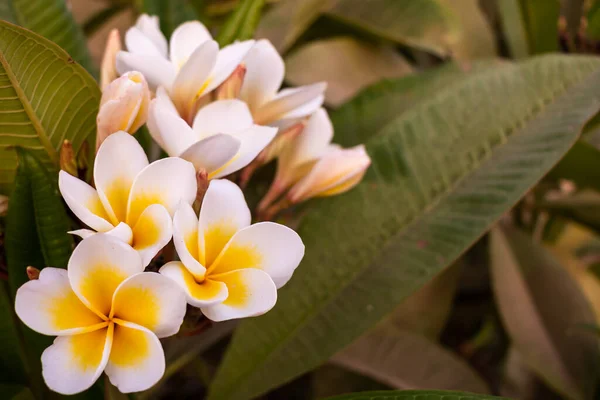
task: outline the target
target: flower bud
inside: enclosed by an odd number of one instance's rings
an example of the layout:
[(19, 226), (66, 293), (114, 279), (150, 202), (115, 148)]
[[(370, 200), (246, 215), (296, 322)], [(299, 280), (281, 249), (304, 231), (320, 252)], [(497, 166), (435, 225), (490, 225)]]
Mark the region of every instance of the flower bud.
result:
[(9, 200), (8, 196), (2, 195), (0, 195), (0, 216), (3, 216), (7, 214), (8, 208)]
[(127, 73), (110, 83), (106, 88), (103, 93), (97, 118), (97, 148), (109, 135), (118, 131), (125, 131), (132, 134), (146, 122), (150, 100), (150, 92), (146, 81), (142, 74), (136, 71), (132, 71)]
[(246, 72), (246, 68), (244, 64), (240, 64), (226, 80), (215, 90), (215, 94), (214, 96), (215, 100), (225, 100), (236, 99), (239, 97), (242, 86)]
[(40, 270), (32, 266), (28, 266), (26, 269), (26, 273), (28, 277), (29, 280), (35, 280), (39, 279), (40, 271)]
[(118, 29), (113, 29), (108, 36), (104, 54), (102, 59), (100, 75), (100, 80), (102, 91), (114, 80), (119, 76), (116, 70), (116, 54), (122, 49), (120, 35)]
[(77, 163), (71, 142), (65, 139), (62, 145), (60, 151), (59, 159), (60, 169), (65, 171), (71, 175), (77, 177), (78, 175), (78, 168)]
[(335, 145), (331, 145), (327, 153), (318, 161), (307, 175), (290, 189), (287, 198), (292, 203), (298, 203), (314, 197), (323, 197), (335, 195), (348, 191), (359, 183), (371, 163), (370, 158), (366, 152), (363, 144), (349, 149), (343, 149)]

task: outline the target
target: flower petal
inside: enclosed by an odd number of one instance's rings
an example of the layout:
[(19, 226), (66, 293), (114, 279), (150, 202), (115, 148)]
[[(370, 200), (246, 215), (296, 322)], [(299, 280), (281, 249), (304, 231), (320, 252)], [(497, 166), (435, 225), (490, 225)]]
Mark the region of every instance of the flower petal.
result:
[(124, 242), (124, 243), (131, 244), (133, 239), (133, 233), (131, 228), (126, 223), (120, 222), (116, 227), (109, 231), (105, 232), (105, 234), (114, 236)]
[(212, 180), (206, 192), (202, 204), (198, 224), (199, 260), (206, 266), (210, 266), (236, 232), (250, 225), (251, 221), (251, 213), (246, 203), (242, 190), (233, 182), (226, 180)]
[(109, 218), (105, 210), (96, 190), (86, 183), (71, 175), (66, 172), (61, 170), (59, 173), (59, 189), (63, 198), (69, 207), (80, 220), (94, 230), (101, 232), (110, 230), (114, 227), (108, 220)]
[(68, 335), (88, 331), (104, 321), (84, 305), (71, 288), (66, 270), (48, 267), (42, 269), (38, 279), (29, 281), (22, 285), (17, 291), (15, 301), (15, 310), (20, 319), (30, 328), (45, 335)]
[(240, 99), (246, 102), (253, 112), (265, 103), (275, 97), (276, 93), (283, 83), (285, 68), (283, 60), (277, 51), (268, 40), (263, 39), (256, 42), (245, 58), (246, 72), (240, 95)]
[(286, 121), (302, 118), (306, 117), (312, 114), (320, 108), (323, 104), (325, 99), (325, 95), (320, 95), (304, 104), (281, 116), (281, 120)]
[(263, 125), (269, 124), (283, 118), (289, 118), (289, 115), (295, 115), (294, 110), (314, 101), (317, 97), (322, 96), (327, 86), (324, 82), (294, 88), (286, 89), (279, 92), (277, 96), (260, 108), (254, 115), (256, 123)]
[(68, 336), (57, 337), (52, 345), (43, 352), (41, 357), (43, 377), (48, 387), (52, 390), (64, 395), (68, 395), (81, 392), (92, 386), (102, 373), (107, 363), (111, 349), (113, 337), (113, 326), (91, 332)]
[(117, 287), (128, 277), (143, 271), (144, 267), (137, 252), (117, 238), (106, 234), (97, 234), (82, 241), (74, 250), (68, 264), (68, 277), (73, 290), (85, 305), (99, 315), (107, 316), (111, 308), (113, 294)]
[(239, 151), (241, 144), (239, 140), (232, 136), (224, 134), (217, 134), (196, 142), (183, 152), (180, 157), (192, 163), (197, 171), (203, 169), (209, 174), (225, 166)]
[(248, 41), (237, 42), (224, 47), (219, 51), (215, 66), (211, 75), (211, 79), (204, 93), (208, 93), (223, 83), (234, 71), (246, 56), (254, 44), (254, 40), (246, 40)]
[(143, 272), (127, 278), (116, 290), (114, 296), (111, 317), (137, 324), (151, 330), (160, 338), (176, 334), (179, 330), (186, 312), (186, 299), (184, 294), (177, 284), (170, 279), (157, 273)]
[(200, 258), (198, 235), (198, 219), (191, 205), (182, 202), (179, 208), (175, 213), (173, 220), (173, 241), (179, 258), (188, 270), (196, 279), (200, 280), (204, 278), (206, 270), (204, 266), (199, 262)]
[(172, 238), (172, 218), (164, 206), (157, 204), (152, 204), (144, 210), (138, 219), (133, 229), (133, 235), (132, 246), (139, 254), (142, 260), (142, 265), (147, 266), (157, 254)]
[(149, 120), (148, 127), (153, 137), (170, 156), (174, 157), (178, 156), (191, 146), (198, 141), (198, 137), (185, 121), (176, 113), (171, 112), (168, 106), (163, 105), (161, 101), (156, 99), (151, 102), (149, 113)]
[(193, 128), (200, 138), (204, 138), (215, 134), (222, 133), (234, 135), (244, 131), (253, 125), (253, 121), (252, 116), (246, 104), (239, 100), (221, 100), (209, 104), (199, 110), (194, 119)]
[(211, 179), (224, 177), (243, 168), (255, 159), (258, 155), (273, 139), (277, 133), (278, 129), (273, 127), (254, 125), (235, 136), (241, 140), (241, 145), (237, 154), (230, 162), (220, 169), (208, 177)]
[(195, 170), (192, 164), (180, 158), (168, 157), (154, 162), (142, 170), (135, 179), (131, 190), (128, 204), (127, 223), (131, 226), (135, 226), (139, 217), (146, 208), (153, 204), (160, 204), (165, 207), (171, 216), (173, 216), (181, 201), (192, 204), (196, 197), (197, 187)]
[(204, 315), (208, 318), (214, 321), (222, 321), (232, 319), (249, 317), (261, 315), (269, 311), (276, 304), (277, 296), (277, 290), (275, 285), (269, 276), (263, 271), (256, 269), (245, 269), (224, 273), (213, 278), (223, 283), (228, 287), (229, 295), (224, 302), (201, 308)]
[(165, 366), (165, 357), (161, 344), (156, 335), (149, 330), (136, 324), (124, 321), (117, 321), (114, 327), (114, 337), (110, 356), (105, 371), (113, 385), (117, 387), (120, 392), (127, 393), (146, 390), (156, 384), (164, 374)]
[(85, 239), (91, 236), (96, 234), (98, 232), (88, 229), (81, 229), (77, 230), (69, 231), (67, 233), (78, 236), (83, 239)]
[(146, 79), (150, 88), (155, 91), (158, 86), (164, 86), (170, 88), (175, 78), (176, 74), (175, 67), (167, 60), (162, 57), (129, 53), (131, 52), (120, 51), (116, 57), (116, 68), (120, 75), (130, 71), (138, 71), (142, 73)]
[(141, 30), (134, 26), (128, 29), (125, 35), (125, 43), (128, 51), (134, 54), (148, 55), (153, 56), (160, 57), (164, 57), (161, 51), (152, 40), (141, 31)]
[(159, 20), (157, 16), (150, 16), (146, 14), (141, 14), (136, 23), (135, 27), (142, 31), (144, 35), (150, 39), (159, 50), (162, 57), (167, 57), (167, 49), (168, 45), (165, 37), (160, 29)]
[(173, 280), (184, 291), (188, 303), (193, 306), (198, 307), (219, 303), (226, 299), (228, 295), (227, 287), (224, 283), (215, 281), (210, 279), (205, 279), (202, 283), (198, 283), (188, 269), (180, 262), (174, 261), (164, 265), (159, 271), (159, 273)]
[(283, 225), (270, 222), (261, 222), (238, 231), (231, 239), (209, 271), (210, 276), (240, 269), (259, 269), (265, 271), (272, 279), (278, 288), (282, 287), (290, 278), (304, 256), (304, 245), (298, 234), (293, 230)]
[(188, 60), (196, 49), (201, 45), (207, 41), (212, 40), (212, 37), (207, 28), (201, 23), (197, 21), (189, 21), (180, 25), (174, 30), (170, 40), (170, 60), (180, 69)]
[(132, 185), (136, 177), (148, 164), (148, 160), (144, 151), (135, 138), (126, 132), (120, 131), (111, 135), (103, 142), (98, 151), (94, 165), (94, 178), (99, 196), (114, 225), (125, 220), (129, 195)]

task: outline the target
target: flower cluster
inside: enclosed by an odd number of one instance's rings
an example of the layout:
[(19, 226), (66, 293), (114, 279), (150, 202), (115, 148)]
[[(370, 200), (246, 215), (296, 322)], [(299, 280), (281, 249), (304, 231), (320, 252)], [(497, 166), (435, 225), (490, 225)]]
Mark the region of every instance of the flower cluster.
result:
[[(220, 49), (206, 28), (197, 21), (181, 24), (168, 41), (159, 30), (158, 19), (143, 14), (125, 36), (126, 51), (122, 50), (118, 31), (111, 32), (102, 65), (101, 82), (103, 94), (97, 119), (97, 150), (91, 183), (80, 179), (67, 167), (59, 173), (59, 189), (70, 210), (88, 227), (69, 232), (83, 239), (72, 253), (67, 270), (47, 268), (17, 291), (15, 310), (23, 322), (41, 334), (59, 336), (42, 355), (43, 375), (50, 389), (68, 395), (88, 389), (104, 371), (110, 380), (122, 393), (148, 389), (162, 377), (166, 365), (160, 338), (178, 333), (188, 305), (198, 307), (207, 319), (218, 321), (262, 315), (276, 304), (277, 289), (288, 283), (304, 255), (304, 245), (296, 232), (283, 225), (266, 221), (282, 210), (313, 197), (336, 195), (357, 185), (371, 162), (362, 145), (348, 150), (331, 143), (334, 129), (323, 106), (325, 83), (283, 90), (284, 62), (269, 41), (243, 41)], [(276, 177), (257, 210), (262, 221), (254, 224), (242, 190), (233, 181), (221, 179), (237, 171), (240, 185), (247, 185), (255, 169), (277, 158)], [(152, 162), (133, 135), (145, 123), (154, 140), (169, 156)], [(178, 258), (170, 257), (164, 249), (171, 241)], [(144, 272), (147, 266), (165, 262), (157, 272)]]

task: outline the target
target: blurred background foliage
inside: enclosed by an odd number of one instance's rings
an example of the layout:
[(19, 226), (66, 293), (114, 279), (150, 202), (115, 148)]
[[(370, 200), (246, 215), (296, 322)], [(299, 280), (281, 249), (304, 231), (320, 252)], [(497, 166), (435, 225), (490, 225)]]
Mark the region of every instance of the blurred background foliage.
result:
[[(116, 26), (123, 34), (141, 12), (159, 15), (165, 36), (183, 21), (199, 19), (209, 27), (221, 45), (252, 37), (269, 39), (284, 56), (288, 86), (327, 80), (326, 104), (335, 127), (335, 142), (348, 146), (365, 143), (374, 163), (362, 184), (348, 194), (331, 200), (315, 201), (283, 218), (298, 229), (307, 246), (307, 256), (271, 313), (249, 321), (194, 325), (183, 334), (164, 340), (168, 364), (165, 377), (153, 390), (133, 396), (123, 396), (101, 381), (79, 399), (165, 398), (264, 399), (314, 399), (361, 391), (375, 392), (340, 399), (416, 399), (425, 392), (378, 392), (395, 389), (453, 390), (522, 399), (595, 399), (599, 397), (600, 237), (600, 0), (68, 0), (0, 0), (0, 18), (38, 33), (66, 50), (72, 59), (52, 53), (61, 68), (75, 60), (95, 78), (108, 32)], [(83, 108), (46, 113), (43, 106), (53, 102), (53, 82), (40, 98), (31, 93), (33, 82), (51, 82), (53, 66), (46, 70), (22, 68), (23, 61), (35, 54), (19, 56), (10, 52), (11, 42), (33, 37), (3, 25), (0, 29), (1, 68), (13, 70), (10, 82), (0, 81), (0, 91), (22, 85), (21, 102), (46, 142), (10, 142), (7, 119), (0, 119), (0, 193), (10, 195), (9, 212), (1, 220), (0, 391), (4, 399), (52, 398), (39, 379), (39, 354), (48, 341), (15, 321), (11, 301), (28, 265), (64, 267), (73, 242), (64, 236), (66, 215), (52, 179), (57, 167), (56, 152), (67, 137), (80, 155), (80, 171), (87, 166), (84, 140), (93, 138), (95, 108), (100, 94), (76, 63), (63, 81), (78, 75), (89, 89), (78, 101)], [(269, 166), (256, 176), (248, 200), (259, 198), (274, 171)], [(492, 398), (430, 391), (427, 400)], [(0, 111), (11, 96), (0, 92)], [(52, 44), (34, 40), (40, 47), (53, 49)], [(18, 152), (5, 149), (10, 145), (22, 146)]]

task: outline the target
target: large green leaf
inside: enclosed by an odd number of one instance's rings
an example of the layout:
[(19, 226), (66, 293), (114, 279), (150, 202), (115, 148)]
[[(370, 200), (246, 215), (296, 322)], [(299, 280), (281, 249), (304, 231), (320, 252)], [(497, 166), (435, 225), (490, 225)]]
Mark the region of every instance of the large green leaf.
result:
[(220, 30), (217, 40), (221, 46), (227, 45), (237, 40), (247, 40), (252, 38), (260, 19), (262, 9), (265, 4), (265, 0), (242, 0), (239, 4), (234, 12), (230, 16)]
[(56, 170), (58, 166), (58, 152), (65, 138), (70, 140), (76, 152), (86, 139), (93, 140), (96, 127), (95, 121), (101, 94), (97, 84), (89, 74), (80, 66), (72, 61), (71, 57), (55, 44), (34, 33), (1, 20), (0, 23), (0, 193), (7, 194), (12, 186), (17, 165), (17, 155), (14, 146), (20, 146), (32, 152), (50, 170)]
[(529, 53), (529, 48), (527, 34), (527, 28), (525, 24), (525, 18), (520, 4), (520, 0), (503, 0), (496, 2), (498, 9), (503, 32), (511, 56), (516, 59), (520, 59), (526, 57)]
[(560, 0), (519, 0), (525, 17), (528, 36), (529, 49), (532, 54), (557, 51), (559, 42), (558, 31), (558, 21), (560, 13)]
[[(66, 51), (72, 58), (83, 66), (89, 71), (94, 72), (96, 68), (93, 64), (88, 51), (84, 35), (80, 27), (74, 20), (65, 0), (3, 0), (0, 4), (0, 18), (31, 30), (52, 41)], [(31, 55), (39, 55), (34, 50)]]
[(14, 384), (27, 384), (27, 379), (26, 370), (24, 366), (26, 361), (25, 356), (22, 350), (16, 318), (14, 312), (13, 303), (11, 300), (6, 282), (0, 282), (0, 382)]
[(449, 391), (421, 390), (408, 390), (406, 391), (384, 391), (355, 393), (332, 397), (325, 399), (326, 400), (492, 400), (494, 399), (499, 400), (504, 398), (494, 396), (474, 394), (470, 393)]
[(291, 281), (280, 293), (277, 306), (265, 316), (243, 322), (236, 332), (211, 388), (209, 399), (247, 399), (267, 391), (318, 365), (370, 328), (402, 301), (450, 264), (474, 242), (563, 156), (576, 140), (583, 125), (599, 109), (600, 61), (594, 58), (555, 56), (535, 59), (526, 63), (478, 74), (440, 93), (405, 113), (368, 142), (367, 149), (374, 162), (362, 183), (349, 193), (320, 202), (308, 213), (299, 229), (307, 250), (304, 260)]
[(600, 352), (596, 338), (583, 328), (586, 324), (593, 324), (595, 320), (594, 312), (577, 283), (552, 255), (527, 235), (508, 225), (493, 230), (491, 234), (491, 271), (495, 296), (504, 324), (515, 347), (523, 357), (528, 366), (567, 399), (589, 399), (593, 397), (600, 364)]

